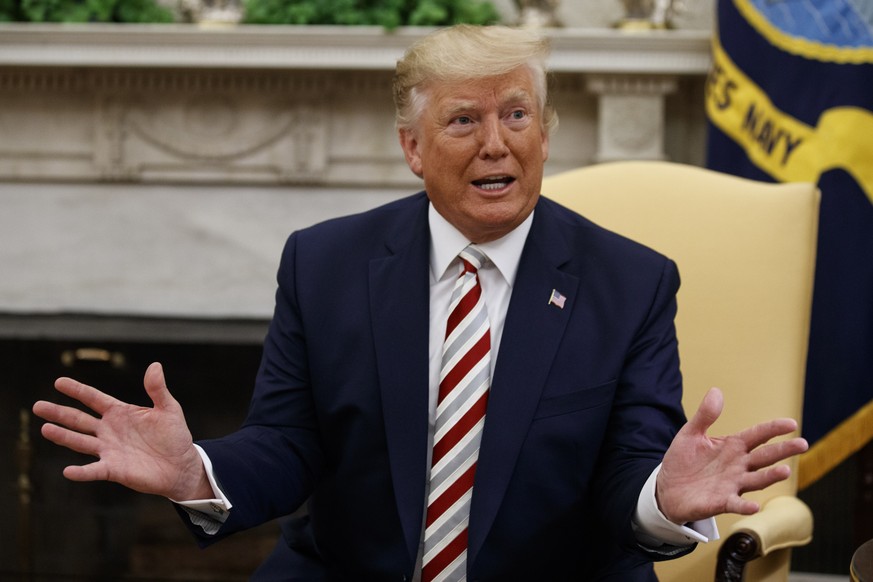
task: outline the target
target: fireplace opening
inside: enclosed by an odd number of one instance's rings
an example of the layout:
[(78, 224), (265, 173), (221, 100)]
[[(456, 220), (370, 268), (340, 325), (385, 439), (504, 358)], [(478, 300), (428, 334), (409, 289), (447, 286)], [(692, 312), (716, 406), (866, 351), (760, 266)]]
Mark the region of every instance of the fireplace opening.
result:
[(91, 458), (54, 446), (39, 435), (41, 421), (29, 411), (37, 399), (71, 402), (53, 390), (53, 380), (59, 376), (71, 376), (126, 401), (150, 406), (141, 382), (146, 367), (153, 361), (162, 361), (171, 393), (181, 404), (195, 439), (217, 437), (237, 428), (245, 416), (261, 353), (259, 322), (256, 333), (236, 334), (196, 333), (197, 337), (164, 341), (130, 338), (101, 340), (93, 333), (77, 338), (69, 333), (61, 338), (32, 337), (0, 338), (0, 368), (4, 371), (0, 393), (0, 509), (4, 524), (0, 531), (0, 579), (39, 581), (58, 580), (193, 580), (228, 581), (245, 580), (272, 549), (279, 532), (275, 521), (237, 535), (201, 551), (167, 499), (132, 492), (114, 483), (73, 483), (62, 477), (63, 466), (86, 463)]

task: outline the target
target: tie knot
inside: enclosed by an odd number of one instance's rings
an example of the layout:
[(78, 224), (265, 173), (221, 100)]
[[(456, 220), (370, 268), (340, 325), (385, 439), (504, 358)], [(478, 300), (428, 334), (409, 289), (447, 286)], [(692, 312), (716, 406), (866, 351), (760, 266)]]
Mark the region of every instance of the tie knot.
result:
[(470, 244), (461, 251), (458, 256), (467, 264), (475, 270), (480, 269), (487, 259), (487, 256), (474, 244)]

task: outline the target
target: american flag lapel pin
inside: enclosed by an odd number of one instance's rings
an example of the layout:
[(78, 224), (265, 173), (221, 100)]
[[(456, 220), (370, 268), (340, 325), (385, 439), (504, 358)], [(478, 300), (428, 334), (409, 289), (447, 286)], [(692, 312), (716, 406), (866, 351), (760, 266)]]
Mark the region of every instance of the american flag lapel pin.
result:
[(554, 305), (563, 310), (565, 304), (566, 298), (565, 296), (555, 289), (553, 289), (550, 296), (548, 303), (550, 305)]

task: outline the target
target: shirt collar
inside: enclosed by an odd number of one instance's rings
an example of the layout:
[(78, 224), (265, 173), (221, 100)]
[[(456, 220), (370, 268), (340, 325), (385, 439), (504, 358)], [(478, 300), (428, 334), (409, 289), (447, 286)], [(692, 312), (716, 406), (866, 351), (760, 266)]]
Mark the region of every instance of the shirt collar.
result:
[[(430, 264), (432, 281), (438, 281), (443, 277), (450, 265), (470, 241), (429, 204), (428, 217), (431, 239)], [(534, 213), (532, 213), (516, 228), (497, 240), (476, 245), (485, 253), (501, 274), (509, 286), (513, 285), (523, 248), (531, 227)]]

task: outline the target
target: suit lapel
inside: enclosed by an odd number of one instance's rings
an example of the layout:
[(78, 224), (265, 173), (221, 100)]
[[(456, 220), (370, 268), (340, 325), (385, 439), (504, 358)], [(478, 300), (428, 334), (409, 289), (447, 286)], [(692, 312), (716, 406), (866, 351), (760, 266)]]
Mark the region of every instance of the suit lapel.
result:
[(397, 230), (386, 234), (387, 256), (370, 262), (370, 307), (388, 450), (395, 496), (406, 542), (412, 560), (418, 552), (424, 509), (425, 485), (427, 475), (429, 279), (429, 235), (426, 200), (422, 195), (422, 203), (408, 212), (408, 216), (392, 222), (398, 225)]
[[(553, 359), (556, 354), (575, 300), (579, 282), (575, 276), (563, 272), (558, 268), (570, 258), (570, 249), (562, 232), (560, 223), (552, 214), (552, 209), (540, 202), (522, 254), (507, 313), (489, 400), (476, 475), (471, 511), (467, 559), (473, 562), (494, 520), (513, 472), (515, 463), (536, 408)], [(564, 309), (548, 302), (553, 289), (567, 297)]]

